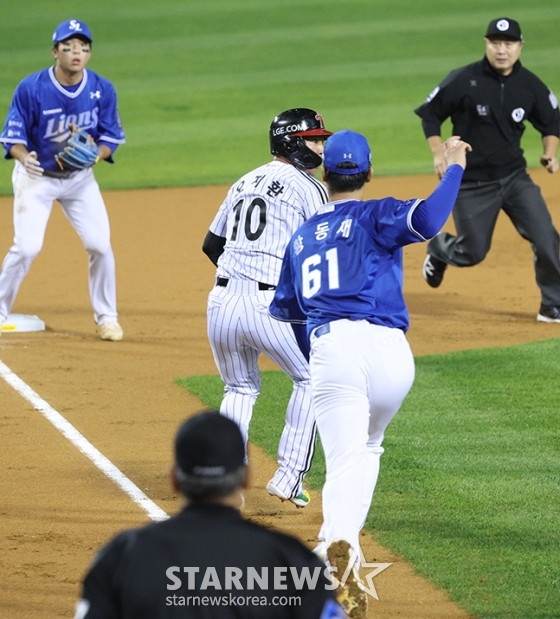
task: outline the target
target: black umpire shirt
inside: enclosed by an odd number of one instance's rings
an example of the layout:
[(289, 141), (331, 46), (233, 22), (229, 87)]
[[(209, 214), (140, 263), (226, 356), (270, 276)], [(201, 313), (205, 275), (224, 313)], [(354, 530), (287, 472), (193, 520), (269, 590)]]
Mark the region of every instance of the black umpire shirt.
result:
[(453, 127), (453, 135), (457, 135), (472, 146), (472, 152), (467, 153), (467, 165), (462, 181), (489, 181), (499, 179), (527, 166), (520, 143), (525, 127), (525, 121), (529, 121), (541, 135), (560, 136), (560, 116), (557, 99), (550, 89), (534, 74), (522, 66), (520, 60), (516, 62), (510, 75), (502, 76), (493, 70), (486, 57), (482, 60), (452, 71), (415, 112), (422, 118), (422, 125), (426, 138), (440, 134), (441, 124), (450, 116)]
[(243, 519), (237, 510), (223, 505), (187, 506), (178, 516), (119, 534), (102, 549), (96, 557), (84, 581), (82, 598), (78, 604), (76, 617), (80, 619), (125, 619), (216, 618), (319, 619), (326, 601), (335, 596), (325, 575), (325, 565), (309, 550), (295, 538), (269, 530)]

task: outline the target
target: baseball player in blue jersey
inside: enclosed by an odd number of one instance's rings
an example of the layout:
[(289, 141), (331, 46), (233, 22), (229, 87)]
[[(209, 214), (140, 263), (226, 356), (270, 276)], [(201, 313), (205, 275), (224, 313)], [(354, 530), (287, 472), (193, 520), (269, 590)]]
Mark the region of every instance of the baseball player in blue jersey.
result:
[(302, 485), (304, 476), (310, 467), (315, 444), (316, 427), (311, 408), (311, 389), (308, 363), (300, 351), (293, 332), (289, 326), (271, 319), (268, 309), (279, 275), (285, 248), (293, 232), (328, 199), (326, 188), (313, 177), (322, 163), (323, 141), (332, 134), (324, 128), (322, 117), (313, 110), (305, 108), (293, 108), (274, 117), (269, 130), (270, 150), (275, 159), (246, 174), (231, 187), (214, 220), (204, 241), (203, 250), (217, 267), (217, 278), (208, 300), (208, 334), (215, 361), (226, 387), (220, 412), (238, 422), (246, 441), (254, 404), (260, 392), (261, 384), (258, 359), (262, 352), (279, 365), (295, 382), (286, 413), (286, 422), (278, 449), (278, 469), (267, 486), (267, 492), (284, 500), (290, 500), (298, 507), (305, 507), (309, 501), (309, 495)]
[[(409, 325), (409, 318), (403, 295), (402, 246), (431, 238), (441, 229), (452, 210), (466, 163), (466, 152), (471, 147), (455, 136), (443, 145), (448, 167), (435, 192), (426, 199), (398, 200), (394, 198), (362, 201), (364, 189), (372, 174), (370, 149), (365, 136), (345, 130), (331, 136), (325, 145), (323, 177), (327, 184), (330, 201), (296, 231), (287, 247), (277, 288), (269, 310), (273, 317), (305, 326), (307, 337), (299, 339), (308, 346), (303, 352), (310, 356), (313, 407), (326, 460), (326, 480), (323, 490), (323, 520), (317, 552), (326, 557), (339, 574), (344, 574), (350, 563), (356, 569), (359, 555), (359, 534), (368, 513), (378, 475), (384, 432), (412, 386), (414, 375), (414, 360), (405, 335)], [(354, 569), (344, 585), (339, 585), (339, 599), (351, 617), (365, 617), (367, 598), (360, 586), (359, 573)]]
[(58, 200), (70, 222), (80, 237), (89, 255), (89, 290), (95, 321), (99, 326), (102, 340), (122, 340), (123, 332), (117, 320), (115, 262), (110, 240), (110, 229), (107, 211), (91, 167), (98, 161), (105, 160), (112, 163), (114, 150), (126, 141), (117, 109), (117, 98), (113, 84), (85, 67), (91, 56), (92, 36), (86, 24), (74, 19), (59, 24), (52, 37), (54, 65), (25, 78), (16, 88), (0, 139), (7, 159), (16, 159), (12, 178), (14, 191), (14, 242), (4, 260), (0, 274), (0, 326), (10, 312), (21, 283), (42, 246), (46, 228), (54, 200)]

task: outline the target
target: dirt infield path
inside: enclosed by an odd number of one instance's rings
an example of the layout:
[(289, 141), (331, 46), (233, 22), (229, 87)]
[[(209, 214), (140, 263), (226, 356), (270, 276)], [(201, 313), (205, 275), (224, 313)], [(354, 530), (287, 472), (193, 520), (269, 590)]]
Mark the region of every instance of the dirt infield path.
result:
[[(205, 297), (213, 284), (214, 268), (200, 250), (206, 230), (225, 193), (224, 187), (106, 193), (117, 263), (119, 307), (126, 340), (118, 344), (98, 340), (87, 293), (86, 253), (57, 205), (52, 215), (44, 248), (23, 285), (13, 312), (38, 315), (48, 325), (45, 333), (4, 334), (0, 339), (0, 360), (73, 425), (162, 508), (171, 514), (180, 507), (168, 484), (172, 437), (180, 421), (201, 407), (198, 401), (173, 383), (175, 377), (216, 372), (205, 333)], [(71, 617), (81, 578), (95, 550), (119, 529), (147, 522), (147, 516), (4, 381), (0, 380), (1, 467), (0, 497), (0, 616), (12, 619)], [(440, 290), (430, 290), (419, 274), (426, 247), (422, 245), (407, 248), (405, 286), (412, 322), (409, 338), (415, 355), (544, 339), (560, 335), (560, 326), (536, 324), (539, 296), (534, 280), (530, 247), (516, 235), (506, 218), (500, 219), (490, 257), (474, 269), (450, 269)], [(401, 560), (364, 535), (364, 549), (367, 560), (395, 564), (375, 579), (380, 601), (371, 603), (372, 618), (453, 619), (467, 616)], [(268, 496), (263, 488), (274, 470), (274, 462), (253, 447), (254, 489), (249, 493), (246, 512), (250, 517), (288, 530), (312, 545), (320, 524), (320, 496), (314, 492), (311, 506), (301, 511)], [(431, 176), (373, 180), (368, 196), (394, 195), (403, 198), (428, 195), (436, 183)], [(534, 178), (542, 185), (556, 222), (560, 226), (560, 191), (557, 178), (536, 171)], [(12, 236), (11, 199), (0, 199), (0, 253), (7, 251)], [(262, 368), (274, 367), (265, 360)]]

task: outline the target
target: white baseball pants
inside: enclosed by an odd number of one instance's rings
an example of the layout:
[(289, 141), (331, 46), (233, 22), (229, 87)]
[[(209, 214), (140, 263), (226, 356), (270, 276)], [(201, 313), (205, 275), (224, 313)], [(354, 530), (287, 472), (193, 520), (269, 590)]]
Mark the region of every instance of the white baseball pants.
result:
[(414, 359), (404, 333), (398, 329), (374, 325), (364, 320), (354, 321), (344, 319), (330, 322), (330, 331), (317, 338), (312, 332), (310, 365), (312, 380), (313, 405), (318, 429), (326, 460), (326, 480), (323, 490), (323, 524), (318, 538), (326, 548), (333, 541), (345, 539), (360, 557), (359, 534), (368, 514), (378, 476), (385, 429), (398, 411), (414, 380)]
[(16, 162), (12, 178), (14, 190), (14, 206), (13, 210), (14, 236), (13, 244), (4, 260), (0, 274), (0, 322), (4, 321), (10, 312), (19, 288), (33, 261), (41, 249), (54, 200), (58, 200), (66, 216), (82, 241), (89, 255), (89, 291), (96, 324), (117, 320), (115, 262), (110, 240), (110, 229), (107, 211), (92, 169), (83, 170), (66, 179), (58, 179), (46, 177), (34, 178), (29, 177), (20, 163)]
[(292, 378), (294, 385), (286, 412), (286, 423), (279, 443), (278, 454), (279, 467), (271, 481), (288, 499), (300, 493), (305, 473), (309, 470), (314, 450), (316, 429), (311, 406), (311, 391), (309, 367), (298, 346), (290, 325), (273, 319), (267, 311), (275, 291), (259, 291), (256, 282), (229, 279), (227, 287), (215, 286), (209, 295), (207, 316), (208, 320), (208, 335), (216, 365), (225, 384), (225, 394), (220, 407), (221, 413), (237, 422), (241, 429), (246, 443), (254, 405), (261, 389), (261, 380), (258, 365), (259, 354), (264, 353)]

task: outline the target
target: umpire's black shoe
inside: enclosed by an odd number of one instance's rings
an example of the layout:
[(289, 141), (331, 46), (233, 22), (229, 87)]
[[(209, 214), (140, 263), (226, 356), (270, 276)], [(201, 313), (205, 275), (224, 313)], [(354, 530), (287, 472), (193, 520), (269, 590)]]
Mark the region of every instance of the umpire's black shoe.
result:
[(424, 278), (429, 285), (434, 288), (439, 287), (442, 282), (445, 271), (447, 267), (446, 263), (428, 254), (423, 265), (423, 274)]
[(560, 307), (556, 306), (549, 306), (541, 305), (539, 312), (537, 316), (537, 321), (547, 323), (560, 323)]

